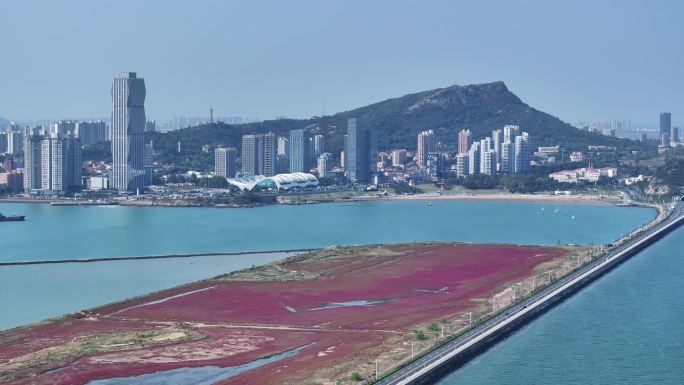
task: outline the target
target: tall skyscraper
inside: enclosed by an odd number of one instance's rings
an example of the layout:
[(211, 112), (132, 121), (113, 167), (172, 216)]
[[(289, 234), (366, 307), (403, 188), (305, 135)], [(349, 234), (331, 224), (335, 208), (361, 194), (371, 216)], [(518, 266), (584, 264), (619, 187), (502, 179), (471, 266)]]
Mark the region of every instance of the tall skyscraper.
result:
[(420, 168), (425, 168), (427, 163), (427, 154), (435, 151), (435, 147), (434, 130), (427, 130), (419, 133), (417, 139), (417, 163)]
[(289, 173), (302, 172), (309, 172), (310, 157), (309, 159), (310, 151), (309, 147), (310, 143), (309, 138), (305, 130), (290, 130), (289, 147)]
[(222, 148), (220, 147), (215, 149), (215, 175), (224, 177), (231, 178), (235, 177), (236, 171), (236, 152), (235, 148)]
[(320, 134), (316, 134), (313, 139), (314, 143), (314, 156), (317, 157), (321, 154), (325, 152), (325, 137)]
[(660, 133), (661, 135), (665, 134), (669, 135), (671, 130), (671, 113), (669, 112), (663, 112), (661, 113), (660, 114)]
[(263, 135), (263, 175), (267, 176), (273, 176), (277, 174), (277, 146), (276, 135), (271, 132)]
[(461, 130), (458, 135), (458, 154), (467, 154), (470, 148), (472, 137), (472, 132), (469, 130)]
[(113, 79), (112, 94), (113, 109), (112, 114), (112, 154), (113, 162), (111, 175), (112, 179), (111, 184), (114, 189), (121, 191), (133, 191), (144, 188), (146, 180), (145, 175), (144, 158), (145, 146), (144, 135), (146, 119), (144, 105), (146, 93), (144, 79), (138, 78), (134, 72), (129, 72)]
[(241, 170), (243, 175), (248, 176), (263, 175), (263, 135), (242, 135), (242, 154), (241, 156), (242, 166)]
[(345, 173), (347, 178), (354, 183), (361, 182), (370, 182), (372, 174), (376, 169), (377, 163), (377, 137), (374, 129), (357, 125), (357, 118), (349, 118), (347, 126), (347, 132), (345, 154)]

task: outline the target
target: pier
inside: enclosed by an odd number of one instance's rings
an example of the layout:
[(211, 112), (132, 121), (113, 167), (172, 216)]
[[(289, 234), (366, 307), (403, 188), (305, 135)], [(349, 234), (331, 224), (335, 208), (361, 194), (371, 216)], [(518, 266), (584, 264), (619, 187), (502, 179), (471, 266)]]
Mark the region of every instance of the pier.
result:
[(655, 223), (649, 223), (617, 245), (610, 248), (601, 256), (532, 294), (528, 297), (502, 310), (494, 316), (481, 324), (456, 337), (373, 383), (384, 385), (424, 385), (434, 383), (447, 374), (463, 365), (476, 356), (571, 296), (579, 290), (608, 272), (618, 265), (673, 231), (684, 223), (684, 203), (677, 202), (668, 216)]

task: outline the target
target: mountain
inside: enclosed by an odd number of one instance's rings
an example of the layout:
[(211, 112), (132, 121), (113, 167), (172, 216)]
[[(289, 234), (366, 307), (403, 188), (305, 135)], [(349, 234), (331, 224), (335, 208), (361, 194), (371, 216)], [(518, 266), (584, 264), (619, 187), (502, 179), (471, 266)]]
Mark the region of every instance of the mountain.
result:
[[(150, 137), (160, 160), (190, 167), (213, 168), (213, 159), (210, 153), (201, 154), (200, 148), (207, 143), (212, 147), (219, 145), (236, 147), (240, 152), (241, 134), (272, 132), (286, 137), (289, 130), (306, 128), (313, 133), (322, 133), (326, 138), (326, 150), (337, 154), (342, 150), (347, 118), (357, 117), (358, 124), (373, 127), (378, 131), (378, 146), (382, 151), (397, 148), (416, 149), (416, 135), (423, 130), (434, 129), (437, 141), (442, 143), (442, 150), (456, 150), (458, 132), (463, 129), (471, 129), (475, 140), (491, 135), (491, 130), (501, 128), (507, 124), (516, 124), (529, 133), (535, 146), (560, 145), (567, 150), (586, 149), (587, 145), (604, 145), (622, 148), (641, 148), (641, 144), (634, 141), (604, 136), (580, 130), (551, 115), (535, 109), (526, 104), (510, 91), (503, 82), (462, 86), (458, 85), (406, 95), (333, 115), (300, 120), (294, 119), (274, 120), (248, 124), (228, 125), (220, 123), (203, 125), (166, 133), (155, 133)], [(178, 140), (182, 147), (181, 153), (176, 152)]]

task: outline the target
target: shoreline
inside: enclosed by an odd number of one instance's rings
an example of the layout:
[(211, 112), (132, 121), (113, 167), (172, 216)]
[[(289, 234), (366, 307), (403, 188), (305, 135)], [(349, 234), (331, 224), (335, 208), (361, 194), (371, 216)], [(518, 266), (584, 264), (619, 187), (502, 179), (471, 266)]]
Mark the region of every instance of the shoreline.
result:
[[(611, 204), (617, 205), (624, 202), (616, 197), (604, 196), (582, 195), (553, 195), (531, 194), (499, 193), (488, 194), (432, 195), (425, 194), (415, 195), (398, 195), (386, 197), (372, 197), (367, 200), (386, 200), (409, 201), (448, 201), (455, 200), (494, 201), (542, 202), (565, 203)], [(633, 203), (635, 206), (640, 204)]]
[(476, 193), (434, 195), (433, 194), (399, 195), (383, 196), (363, 195), (345, 199), (317, 200), (308, 200), (297, 202), (278, 202), (267, 204), (234, 205), (226, 204), (203, 204), (192, 202), (179, 201), (171, 202), (158, 202), (147, 199), (113, 201), (114, 204), (96, 203), (85, 200), (43, 199), (17, 198), (0, 198), (0, 203), (19, 203), (50, 204), (55, 203), (67, 206), (76, 206), (81, 207), (102, 206), (153, 207), (174, 207), (217, 208), (247, 208), (262, 207), (272, 205), (302, 205), (332, 203), (339, 203), (360, 201), (490, 201), (521, 202), (603, 204), (643, 206), (652, 206), (646, 203), (634, 202), (625, 202), (620, 197), (602, 195), (598, 196), (592, 195), (561, 195), (539, 194), (493, 193)]

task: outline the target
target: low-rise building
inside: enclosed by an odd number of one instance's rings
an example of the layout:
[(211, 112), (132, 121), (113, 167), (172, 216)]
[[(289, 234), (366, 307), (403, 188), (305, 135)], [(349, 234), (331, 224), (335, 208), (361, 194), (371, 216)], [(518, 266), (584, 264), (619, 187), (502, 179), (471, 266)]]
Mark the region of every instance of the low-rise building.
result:
[(573, 151), (570, 155), (570, 161), (573, 162), (579, 162), (584, 160), (584, 154), (581, 152), (577, 151)]
[(549, 177), (559, 182), (568, 183), (576, 183), (580, 181), (595, 182), (603, 177), (608, 178), (613, 178), (617, 176), (617, 169), (613, 167), (598, 168), (598, 169), (590, 167), (588, 168), (583, 168), (571, 170), (563, 170), (549, 174)]

